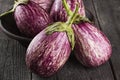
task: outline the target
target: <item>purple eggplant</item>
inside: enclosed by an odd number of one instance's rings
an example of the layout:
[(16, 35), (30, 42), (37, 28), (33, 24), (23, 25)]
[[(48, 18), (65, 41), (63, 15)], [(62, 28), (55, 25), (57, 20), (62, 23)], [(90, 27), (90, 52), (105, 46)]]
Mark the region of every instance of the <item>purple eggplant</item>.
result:
[[(50, 14), (53, 19), (55, 22), (60, 21), (61, 21), (65, 22), (67, 19), (67, 13), (65, 9), (63, 3), (62, 5), (62, 0), (55, 0), (51, 9), (51, 10)], [(79, 5), (79, 9), (78, 13), (82, 16), (85, 16), (85, 12), (84, 5), (82, 0), (66, 0), (68, 4), (68, 5), (72, 11), (75, 9), (75, 6), (77, 2)]]
[(46, 36), (45, 31), (43, 31), (39, 33), (32, 41), (29, 46), (27, 50), (26, 59), (26, 63), (29, 69), (35, 73), (43, 77), (48, 77), (56, 73), (65, 63), (69, 57), (70, 56), (71, 48), (68, 38), (65, 32), (56, 32), (51, 35), (47, 35)]
[(55, 0), (29, 0), (32, 1), (38, 4), (48, 12), (49, 12), (54, 1)]
[(14, 12), (14, 15), (16, 22), (18, 28), (22, 34), (28, 37), (31, 37), (32, 38), (45, 28), (51, 23), (52, 23), (52, 21), (50, 17), (45, 10), (35, 3), (31, 1), (30, 1), (26, 4), (19, 4), (16, 8)]
[(68, 59), (70, 55), (71, 51), (72, 50), (73, 50), (75, 42), (74, 44), (74, 34), (71, 26), (73, 22), (76, 17), (76, 14), (78, 10), (78, 7), (76, 7), (76, 9), (74, 13), (67, 22), (56, 22), (46, 28), (37, 35), (32, 41), (28, 47), (26, 54), (26, 63), (29, 69), (33, 72), (43, 77), (49, 77), (56, 73), (65, 63)]
[(80, 23), (72, 26), (73, 29), (75, 34), (75, 40), (76, 42), (74, 52), (76, 57), (79, 61), (80, 62), (86, 66), (91, 67), (95, 67), (100, 65), (106, 62), (110, 57), (112, 52), (112, 48), (110, 43), (107, 37), (98, 29), (94, 27), (95, 26), (90, 23), (84, 22), (82, 23)]

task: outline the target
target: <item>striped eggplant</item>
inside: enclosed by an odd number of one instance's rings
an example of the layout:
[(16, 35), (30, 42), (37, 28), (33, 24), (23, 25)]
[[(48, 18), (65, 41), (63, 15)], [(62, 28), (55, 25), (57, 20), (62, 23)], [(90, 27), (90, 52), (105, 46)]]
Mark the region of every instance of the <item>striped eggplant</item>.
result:
[(90, 23), (84, 22), (82, 23), (80, 23), (72, 26), (73, 29), (75, 34), (75, 42), (76, 40), (75, 48), (74, 52), (76, 57), (79, 61), (80, 62), (86, 66), (91, 67), (95, 67), (100, 65), (106, 62), (110, 57), (112, 52), (112, 48), (110, 43), (108, 39), (99, 29), (95, 28), (95, 26)]
[[(62, 0), (55, 0), (51, 9), (51, 10), (50, 14), (53, 19), (55, 22), (59, 21), (63, 21), (63, 22), (67, 20), (67, 13), (65, 9), (63, 3), (62, 5)], [(78, 13), (82, 16), (85, 16), (85, 12), (84, 5), (82, 0), (67, 0), (65, 1), (69, 4), (68, 5), (72, 11), (75, 9), (75, 6), (77, 2), (79, 5), (79, 9)]]
[(48, 12), (50, 12), (51, 7), (54, 1), (55, 0), (29, 0), (32, 1), (38, 4)]
[(48, 77), (56, 73), (65, 63), (68, 59), (70, 55), (71, 49), (70, 44), (68, 40), (68, 38), (65, 32), (56, 32), (50, 35), (46, 35), (45, 32), (46, 31), (43, 31), (39, 33), (32, 41), (29, 46), (27, 50), (26, 59), (26, 63), (29, 69), (33, 72), (43, 77)]
[(29, 3), (24, 4), (20, 4), (15, 8), (14, 15), (17, 26), (21, 33), (26, 36), (32, 38), (45, 28), (49, 25), (47, 24), (50, 24), (52, 21), (48, 13), (42, 8), (37, 4), (31, 1), (27, 2)]
[(74, 33), (71, 26), (73, 22), (76, 17), (76, 13), (78, 12), (78, 8), (77, 6), (74, 13), (71, 17), (70, 15), (70, 19), (66, 22), (56, 22), (52, 24), (39, 33), (32, 41), (28, 47), (26, 54), (26, 63), (29, 69), (35, 73), (43, 77), (47, 77), (51, 76), (57, 72), (65, 63), (68, 59), (70, 55), (71, 51), (72, 50), (73, 50), (75, 42), (74, 44)]

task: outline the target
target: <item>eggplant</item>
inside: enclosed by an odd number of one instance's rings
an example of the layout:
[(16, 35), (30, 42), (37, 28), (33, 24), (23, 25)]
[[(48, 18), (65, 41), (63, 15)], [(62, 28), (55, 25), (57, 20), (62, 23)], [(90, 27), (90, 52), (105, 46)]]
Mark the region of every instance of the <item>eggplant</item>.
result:
[(72, 27), (74, 31), (76, 44), (75, 45), (74, 53), (79, 62), (81, 62), (84, 66), (89, 67), (94, 67), (99, 66), (103, 64), (107, 61), (108, 61), (112, 53), (112, 48), (110, 42), (103, 32), (102, 32), (98, 29), (92, 24), (87, 22), (81, 22), (83, 23), (76, 24), (72, 26)]
[(54, 1), (55, 0), (29, 0), (32, 1), (38, 4), (48, 12), (50, 12), (51, 7)]
[[(62, 0), (55, 0), (52, 7), (50, 13), (51, 18), (52, 17), (55, 22), (60, 21), (64, 22), (67, 21), (68, 17), (67, 19), (67, 12), (65, 9), (63, 3), (62, 5)], [(78, 13), (82, 16), (85, 16), (85, 12), (84, 5), (82, 0), (66, 0), (66, 1), (68, 4), (68, 6), (70, 9), (68, 12), (70, 12), (70, 10), (73, 11), (75, 8), (76, 3), (80, 4), (79, 5), (79, 9)], [(71, 13), (72, 13), (73, 12), (71, 12)]]
[(52, 20), (47, 12), (37, 4), (31, 1), (30, 1), (26, 4), (20, 4), (15, 8), (14, 15), (15, 20), (18, 28), (22, 34), (28, 37), (32, 38), (36, 35), (41, 31), (47, 27), (51, 22), (52, 24)]
[(46, 35), (45, 31), (43, 31), (39, 33), (32, 41), (29, 46), (27, 50), (26, 57), (26, 63), (29, 69), (33, 72), (41, 76), (42, 77), (48, 77), (54, 75), (61, 67), (62, 69), (62, 67), (68, 59), (70, 55), (71, 49), (71, 47), (66, 33), (64, 32), (56, 32), (51, 35)]
[(49, 77), (53, 75), (59, 70), (61, 69), (64, 64), (65, 64), (69, 57), (72, 50), (73, 50), (75, 42), (74, 44), (74, 34), (71, 26), (75, 18), (77, 17), (76, 14), (79, 8), (77, 6), (74, 13), (74, 14), (70, 16), (69, 20), (66, 22), (56, 22), (52, 24), (46, 28), (42, 31), (36, 36), (35, 37), (30, 44), (27, 49), (26, 56), (26, 64), (31, 71), (41, 76), (42, 77)]
[(17, 0), (17, 2), (16, 0), (12, 9), (1, 14), (0, 13), (0, 18), (3, 16), (7, 15), (11, 13), (12, 13), (16, 22), (18, 28), (22, 35), (27, 37), (32, 38), (36, 35), (41, 31), (47, 27), (47, 26), (53, 22), (53, 21), (50, 16), (44, 9), (34, 2), (27, 0)]

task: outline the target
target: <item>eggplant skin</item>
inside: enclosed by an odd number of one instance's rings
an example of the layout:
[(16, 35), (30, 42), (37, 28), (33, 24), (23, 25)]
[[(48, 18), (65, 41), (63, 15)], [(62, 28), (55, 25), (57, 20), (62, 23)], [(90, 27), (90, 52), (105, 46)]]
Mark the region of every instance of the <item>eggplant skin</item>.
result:
[(52, 23), (52, 21), (50, 17), (46, 11), (38, 5), (35, 3), (31, 1), (30, 1), (26, 4), (21, 4), (17, 6), (14, 13), (14, 17), (16, 21), (17, 26), (21, 33), (26, 36), (32, 38), (45, 28), (51, 23)]
[(55, 0), (29, 0), (34, 2), (38, 4), (40, 5), (38, 6), (40, 6), (46, 10), (48, 12), (50, 12), (51, 7), (54, 1)]
[[(60, 21), (64, 22), (67, 21), (67, 14), (65, 9), (62, 3), (62, 0), (55, 0), (52, 7), (50, 13), (51, 18), (52, 17), (55, 22)], [(75, 9), (76, 3), (79, 3), (79, 9), (78, 13), (82, 16), (85, 16), (85, 10), (84, 5), (82, 0), (66, 0), (71, 10), (74, 11)]]
[(95, 26), (89, 23), (80, 23), (76, 25), (73, 25), (72, 28), (73, 28), (75, 35), (75, 39), (76, 41), (74, 53), (79, 62), (80, 62), (86, 66), (89, 67), (94, 67), (99, 66), (107, 61), (108, 61), (108, 60), (110, 57), (112, 52), (112, 48), (110, 42), (106, 36), (98, 29), (94, 27)]
[(38, 34), (32, 41), (28, 47), (26, 55), (26, 63), (29, 69), (33, 72), (37, 74), (42, 77), (49, 77), (56, 73), (65, 63), (68, 59), (70, 55), (71, 51), (71, 47), (67, 36), (66, 32), (55, 32), (50, 35), (46, 35), (44, 31), (44, 30)]

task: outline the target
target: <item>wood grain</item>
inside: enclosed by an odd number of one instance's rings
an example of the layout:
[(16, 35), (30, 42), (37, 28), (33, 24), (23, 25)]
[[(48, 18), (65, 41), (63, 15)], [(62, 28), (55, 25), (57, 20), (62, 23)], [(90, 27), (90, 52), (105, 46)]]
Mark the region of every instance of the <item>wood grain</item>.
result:
[(22, 47), (19, 43), (13, 40), (7, 40), (3, 39), (2, 41), (0, 38), (0, 80), (30, 80), (30, 73), (28, 69), (26, 68), (25, 61), (25, 53), (26, 49)]

